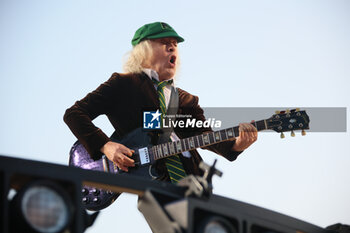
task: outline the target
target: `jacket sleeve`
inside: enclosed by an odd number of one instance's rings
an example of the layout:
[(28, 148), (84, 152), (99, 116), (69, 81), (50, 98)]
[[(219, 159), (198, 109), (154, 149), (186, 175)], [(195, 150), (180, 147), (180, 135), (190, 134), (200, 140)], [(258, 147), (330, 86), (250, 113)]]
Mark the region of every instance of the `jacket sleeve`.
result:
[[(190, 94), (182, 90), (180, 92), (180, 101), (183, 101), (181, 105), (180, 112), (186, 115), (190, 115), (197, 120), (206, 121), (203, 110), (198, 103), (198, 97)], [(226, 141), (205, 147), (202, 149), (207, 149), (224, 157), (230, 161), (234, 161), (242, 151), (235, 151), (232, 149), (235, 143), (235, 139), (230, 141)], [(214, 132), (210, 127), (206, 128), (202, 127), (202, 128), (195, 127), (197, 128), (186, 129), (184, 130), (178, 129), (178, 134), (180, 134), (182, 138), (189, 137), (196, 135), (205, 134), (203, 133)]]
[(97, 116), (109, 113), (112, 104), (117, 105), (121, 98), (118, 96), (123, 85), (123, 81), (116, 72), (114, 73), (110, 79), (101, 85), (95, 90), (82, 99), (78, 101), (71, 107), (67, 109), (64, 115), (64, 120), (72, 132), (87, 150), (91, 157), (95, 159), (99, 158), (103, 154), (99, 151), (101, 147), (111, 139), (100, 129), (93, 124), (92, 122)]

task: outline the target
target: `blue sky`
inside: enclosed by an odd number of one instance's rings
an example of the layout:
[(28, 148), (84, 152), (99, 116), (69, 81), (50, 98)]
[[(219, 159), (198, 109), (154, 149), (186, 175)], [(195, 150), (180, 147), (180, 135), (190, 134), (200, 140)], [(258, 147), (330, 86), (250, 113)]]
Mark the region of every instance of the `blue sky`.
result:
[[(110, 77), (113, 72), (121, 72), (124, 54), (131, 49), (130, 41), (136, 29), (149, 22), (162, 21), (169, 23), (186, 41), (179, 45), (182, 63), (177, 82), (178, 86), (200, 97), (200, 105), (206, 107), (318, 107), (350, 107), (349, 97), (350, 33), (350, 2), (345, 0), (245, 1), (178, 1), (174, 2), (154, 1), (77, 1), (1, 0), (0, 5), (0, 105), (1, 109), (0, 154), (67, 165), (69, 150), (75, 139), (63, 121), (63, 115), (65, 110)], [(220, 158), (217, 165), (224, 173), (223, 177), (214, 179), (215, 193), (221, 195), (271, 209), (324, 227), (337, 222), (350, 223), (350, 207), (349, 136), (348, 132), (310, 132), (306, 137), (287, 137), (282, 141), (276, 133), (260, 133), (258, 141), (233, 163)], [(136, 196), (126, 194), (101, 214), (96, 223), (88, 232), (150, 232), (146, 222), (136, 208)], [(104, 115), (93, 122), (109, 135), (114, 131)], [(203, 157), (208, 163), (219, 157), (210, 152), (201, 151)], [(324, 124), (332, 124), (332, 118)], [(232, 124), (236, 123), (233, 115)]]

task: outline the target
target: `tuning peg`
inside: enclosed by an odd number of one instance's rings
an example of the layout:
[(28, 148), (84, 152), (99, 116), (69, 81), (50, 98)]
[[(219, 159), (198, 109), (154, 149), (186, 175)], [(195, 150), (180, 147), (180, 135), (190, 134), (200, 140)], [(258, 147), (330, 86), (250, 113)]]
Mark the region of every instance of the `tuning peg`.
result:
[(280, 114), (280, 111), (276, 110), (275, 112), (276, 114)]
[(291, 136), (294, 137), (295, 137), (295, 135), (294, 131), (291, 131)]
[(285, 138), (285, 136), (283, 132), (282, 131), (280, 137), (281, 139)]
[(303, 136), (307, 135), (306, 134), (305, 130), (302, 130), (302, 134), (301, 132), (302, 136)]

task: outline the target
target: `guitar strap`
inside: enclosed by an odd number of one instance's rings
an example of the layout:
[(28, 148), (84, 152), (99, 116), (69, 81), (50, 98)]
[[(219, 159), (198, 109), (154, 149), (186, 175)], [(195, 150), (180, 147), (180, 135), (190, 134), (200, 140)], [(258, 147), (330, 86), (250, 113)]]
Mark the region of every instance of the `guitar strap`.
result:
[[(171, 94), (168, 107), (167, 110), (167, 119), (172, 120), (170, 121), (175, 121), (179, 105), (179, 97), (177, 89), (173, 86), (171, 88)], [(174, 125), (170, 124), (171, 127), (164, 129), (165, 128), (162, 129), (163, 133), (160, 136), (158, 140), (158, 144), (169, 142), (171, 133), (173, 132), (173, 126)]]

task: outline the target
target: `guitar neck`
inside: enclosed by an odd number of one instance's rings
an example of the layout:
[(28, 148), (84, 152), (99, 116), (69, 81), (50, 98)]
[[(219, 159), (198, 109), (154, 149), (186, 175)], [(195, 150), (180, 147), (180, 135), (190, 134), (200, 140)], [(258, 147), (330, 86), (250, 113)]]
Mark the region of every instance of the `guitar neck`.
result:
[[(154, 158), (152, 159), (156, 160), (168, 157), (177, 154), (187, 151), (193, 150), (199, 148), (201, 148), (229, 140), (239, 136), (239, 126), (234, 127), (225, 129), (217, 131), (210, 132), (203, 134), (190, 137), (157, 145), (149, 148), (152, 152)], [(265, 130), (268, 128), (267, 125), (266, 120), (261, 120), (252, 123), (258, 131)]]

